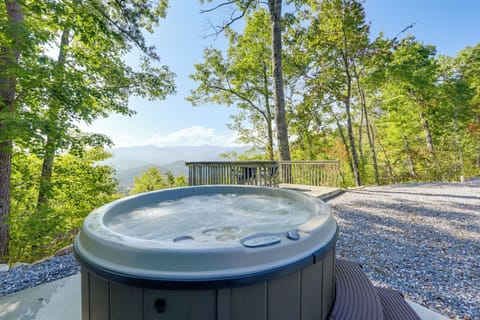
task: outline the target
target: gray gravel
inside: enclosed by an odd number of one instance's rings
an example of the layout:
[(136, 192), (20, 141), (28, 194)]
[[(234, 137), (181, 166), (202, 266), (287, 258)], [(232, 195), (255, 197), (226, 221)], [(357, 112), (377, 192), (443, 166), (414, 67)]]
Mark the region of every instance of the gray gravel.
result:
[(341, 231), (336, 253), (339, 257), (359, 262), (375, 285), (393, 288), (402, 291), (407, 298), (441, 314), (457, 319), (480, 319), (480, 183), (473, 181), (465, 184), (443, 183), (398, 185), (383, 187), (367, 187), (349, 191), (327, 202), (333, 208)]
[[(462, 319), (480, 319), (480, 180), (462, 184), (447, 184), (443, 183), (398, 185), (382, 187), (369, 187), (348, 191), (328, 202), (334, 209), (341, 231), (337, 247), (337, 256), (361, 263), (374, 285), (388, 287), (402, 291), (407, 298), (441, 314)], [(0, 273), (0, 296), (4, 295), (68, 276), (79, 272), (79, 267), (71, 253), (46, 260), (40, 263), (22, 266)]]
[(5, 272), (0, 272), (0, 297), (9, 294), (45, 283), (64, 278), (77, 273), (81, 270), (72, 253), (59, 256), (55, 256), (49, 259), (44, 260), (41, 262), (29, 265), (22, 265), (11, 269)]

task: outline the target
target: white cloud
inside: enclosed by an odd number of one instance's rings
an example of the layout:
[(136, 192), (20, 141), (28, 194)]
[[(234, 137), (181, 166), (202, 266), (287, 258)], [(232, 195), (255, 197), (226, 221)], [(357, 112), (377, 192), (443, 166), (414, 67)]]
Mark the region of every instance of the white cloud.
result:
[(133, 146), (138, 145), (137, 138), (131, 135), (118, 135), (120, 136), (111, 137), (112, 141), (113, 140), (115, 148), (116, 147), (129, 147)]
[(145, 144), (160, 146), (200, 146), (204, 145), (223, 146), (236, 146), (240, 145), (236, 141), (236, 134), (225, 135), (217, 134), (213, 128), (207, 128), (200, 126), (194, 126), (189, 128), (185, 128), (175, 132), (165, 135), (161, 135), (155, 134), (147, 140)]

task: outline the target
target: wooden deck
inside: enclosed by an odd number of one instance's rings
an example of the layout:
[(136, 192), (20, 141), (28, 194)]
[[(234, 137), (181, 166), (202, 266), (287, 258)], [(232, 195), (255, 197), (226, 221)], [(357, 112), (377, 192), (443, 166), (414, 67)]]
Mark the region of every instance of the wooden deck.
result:
[(302, 192), (311, 196), (319, 198), (325, 200), (336, 196), (343, 192), (344, 190), (340, 188), (336, 187), (314, 186), (303, 185), (289, 184), (279, 184), (279, 188), (287, 189)]
[(186, 162), (189, 172), (188, 180), (190, 186), (203, 185), (233, 184), (236, 185), (249, 185), (270, 186), (277, 187), (282, 184), (311, 186), (322, 187), (340, 187), (340, 170), (338, 161), (216, 161), (214, 162)]

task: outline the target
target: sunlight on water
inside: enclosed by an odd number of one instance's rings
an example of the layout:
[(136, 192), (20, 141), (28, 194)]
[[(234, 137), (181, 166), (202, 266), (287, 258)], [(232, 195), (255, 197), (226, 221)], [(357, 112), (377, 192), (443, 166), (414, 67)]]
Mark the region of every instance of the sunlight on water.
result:
[(264, 232), (279, 232), (293, 229), (307, 221), (315, 214), (307, 205), (296, 202), (290, 199), (263, 195), (217, 194), (213, 195), (192, 196), (170, 201), (161, 202), (152, 206), (140, 208), (136, 210), (117, 215), (107, 222), (107, 227), (120, 234), (140, 239), (182, 241), (193, 241), (206, 243), (232, 241), (253, 233)]

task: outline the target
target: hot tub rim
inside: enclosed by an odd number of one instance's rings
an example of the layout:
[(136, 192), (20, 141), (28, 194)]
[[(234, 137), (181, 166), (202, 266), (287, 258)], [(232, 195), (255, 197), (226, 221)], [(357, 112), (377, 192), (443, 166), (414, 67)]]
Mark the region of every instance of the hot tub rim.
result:
[(271, 280), (282, 277), (295, 272), (319, 261), (327, 255), (329, 251), (333, 249), (335, 256), (335, 249), (340, 231), (337, 223), (335, 222), (336, 228), (334, 236), (330, 239), (328, 243), (303, 258), (291, 263), (264, 271), (240, 275), (228, 276), (224, 276), (216, 278), (186, 279), (177, 279), (156, 277), (128, 274), (102, 267), (91, 263), (81, 255), (81, 251), (77, 247), (77, 236), (75, 239), (73, 250), (75, 258), (80, 264), (81, 268), (92, 273), (101, 278), (118, 284), (149, 289), (184, 290), (194, 290), (217, 289), (238, 287)]

